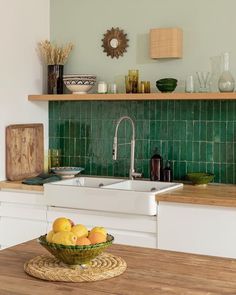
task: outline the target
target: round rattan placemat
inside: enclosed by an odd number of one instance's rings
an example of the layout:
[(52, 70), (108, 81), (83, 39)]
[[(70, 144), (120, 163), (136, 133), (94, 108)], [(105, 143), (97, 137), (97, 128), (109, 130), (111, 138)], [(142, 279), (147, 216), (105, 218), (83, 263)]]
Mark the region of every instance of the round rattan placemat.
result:
[(49, 281), (79, 282), (86, 282), (102, 280), (112, 278), (120, 275), (126, 270), (127, 266), (126, 262), (121, 258), (108, 253), (103, 253), (92, 260), (90, 264), (84, 267), (79, 266), (81, 265), (72, 266), (66, 265), (54, 257), (47, 255), (43, 255), (35, 257), (24, 264), (24, 269), (26, 273), (34, 277)]

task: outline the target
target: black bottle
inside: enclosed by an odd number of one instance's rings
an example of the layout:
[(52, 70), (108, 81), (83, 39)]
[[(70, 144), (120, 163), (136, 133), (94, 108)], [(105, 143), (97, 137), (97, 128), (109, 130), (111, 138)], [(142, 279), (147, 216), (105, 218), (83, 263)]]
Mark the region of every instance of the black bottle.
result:
[(150, 162), (150, 180), (155, 181), (160, 181), (162, 180), (162, 176), (163, 162), (162, 158), (158, 153), (156, 148), (153, 156), (151, 157)]
[(163, 170), (163, 181), (166, 182), (172, 182), (172, 171), (170, 163), (170, 161), (167, 161), (166, 164), (165, 168)]

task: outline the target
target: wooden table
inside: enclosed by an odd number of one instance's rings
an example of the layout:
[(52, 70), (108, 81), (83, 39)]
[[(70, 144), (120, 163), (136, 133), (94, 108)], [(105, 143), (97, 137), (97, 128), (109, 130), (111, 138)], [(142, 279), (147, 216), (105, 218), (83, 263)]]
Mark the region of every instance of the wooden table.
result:
[(198, 255), (143, 248), (117, 245), (113, 245), (108, 251), (125, 259), (128, 265), (126, 272), (120, 276), (112, 279), (97, 282), (87, 283), (67, 283), (49, 282), (36, 279), (25, 274), (23, 270), (23, 263), (36, 256), (47, 252), (35, 241), (31, 241), (2, 251), (0, 251), (0, 295), (20, 295), (36, 295), (40, 294), (47, 295), (75, 294), (86, 295), (105, 295), (109, 294), (130, 295), (178, 294), (183, 295), (201, 295), (205, 294), (209, 295), (216, 294), (220, 295), (227, 294), (236, 294), (236, 260)]

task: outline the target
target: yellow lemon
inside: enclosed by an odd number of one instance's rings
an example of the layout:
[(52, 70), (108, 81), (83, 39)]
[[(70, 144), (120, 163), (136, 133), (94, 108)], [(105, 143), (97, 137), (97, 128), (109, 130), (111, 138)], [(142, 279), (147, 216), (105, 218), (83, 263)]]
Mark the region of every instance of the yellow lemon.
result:
[(92, 228), (93, 229), (89, 232), (91, 233), (94, 232), (98, 232), (102, 234), (106, 237), (107, 235), (107, 230), (103, 227), (96, 227)]
[(60, 231), (62, 232), (58, 232), (53, 235), (52, 240), (53, 243), (65, 245), (76, 245), (77, 237), (72, 232), (64, 231)]
[(62, 231), (71, 231), (71, 226), (72, 228), (71, 222), (68, 218), (62, 217), (58, 218), (53, 222), (53, 231), (56, 233)]
[(78, 225), (73, 226), (71, 230), (71, 232), (72, 232), (78, 237), (76, 238), (81, 238), (89, 236), (88, 235), (88, 230), (85, 226), (81, 224), (76, 224)]
[(52, 242), (52, 238), (55, 233), (53, 233), (55, 232), (51, 230), (51, 231), (47, 233), (46, 237), (46, 241), (51, 243)]

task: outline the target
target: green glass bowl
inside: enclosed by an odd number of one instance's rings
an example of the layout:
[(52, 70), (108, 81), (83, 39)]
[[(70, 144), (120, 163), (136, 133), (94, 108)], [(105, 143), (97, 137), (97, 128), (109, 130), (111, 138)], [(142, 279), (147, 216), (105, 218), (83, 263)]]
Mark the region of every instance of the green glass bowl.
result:
[(173, 78), (163, 78), (165, 79), (161, 79), (157, 81), (156, 82), (156, 86), (159, 91), (164, 92), (173, 92), (175, 89), (177, 85), (177, 80)]
[(111, 235), (107, 234), (107, 240), (106, 242), (90, 245), (78, 246), (80, 245), (72, 246), (67, 246), (59, 244), (51, 243), (47, 242), (46, 239), (46, 234), (44, 235), (39, 237), (38, 240), (39, 243), (54, 256), (61, 261), (66, 264), (70, 265), (87, 264), (93, 259), (99, 255), (108, 247), (113, 243), (114, 239), (115, 238)]
[(187, 179), (191, 181), (194, 185), (205, 185), (212, 181), (214, 178), (214, 174), (210, 173), (194, 172), (196, 173), (188, 173), (186, 176)]

